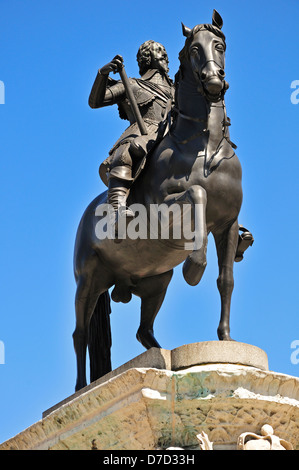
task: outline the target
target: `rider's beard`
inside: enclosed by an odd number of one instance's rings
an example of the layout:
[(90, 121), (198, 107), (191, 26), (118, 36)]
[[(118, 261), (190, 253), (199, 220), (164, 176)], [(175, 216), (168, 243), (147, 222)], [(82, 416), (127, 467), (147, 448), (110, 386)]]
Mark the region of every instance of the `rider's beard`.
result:
[(166, 60), (164, 59), (163, 59), (159, 61), (159, 70), (163, 73), (167, 75), (169, 71), (168, 64)]

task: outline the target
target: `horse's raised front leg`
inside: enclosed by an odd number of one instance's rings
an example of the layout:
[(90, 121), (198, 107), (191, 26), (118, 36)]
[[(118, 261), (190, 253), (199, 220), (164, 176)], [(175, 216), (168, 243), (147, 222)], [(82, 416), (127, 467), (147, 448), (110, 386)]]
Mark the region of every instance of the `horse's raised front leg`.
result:
[(207, 198), (206, 191), (201, 186), (197, 185), (190, 188), (186, 191), (186, 196), (192, 206), (194, 238), (193, 242), (186, 244), (186, 249), (189, 245), (193, 246), (193, 250), (191, 254), (189, 254), (184, 263), (183, 268), (183, 272), (184, 278), (189, 285), (194, 286), (200, 282), (207, 264), (206, 258), (208, 237), (207, 239), (206, 218), (206, 210)]
[(220, 321), (217, 332), (219, 340), (225, 340), (229, 341), (232, 340), (230, 336), (230, 317), (231, 299), (234, 286), (234, 282), (233, 269), (237, 246), (238, 244), (239, 228), (237, 220), (231, 226), (222, 232), (213, 234), (215, 239), (218, 258), (219, 272), (219, 276), (217, 280), (217, 284), (221, 299), (221, 314)]
[(183, 266), (183, 274), (186, 281), (189, 285), (194, 286), (199, 283), (205, 270), (207, 264), (206, 260), (207, 244), (208, 240), (207, 236), (206, 219), (206, 213), (207, 197), (205, 189), (198, 185), (193, 185), (187, 190), (176, 195), (173, 194), (167, 197), (164, 202), (170, 207), (179, 204), (181, 208), (180, 216), (180, 220), (177, 219), (178, 224), (182, 229), (182, 237), (185, 238), (184, 249), (191, 253), (187, 256)]
[(142, 279), (134, 289), (133, 292), (141, 298), (141, 312), (140, 325), (136, 335), (139, 342), (147, 349), (154, 347), (161, 348), (154, 336), (153, 326), (156, 316), (159, 311), (165, 297), (166, 291), (172, 277), (173, 271), (171, 271), (155, 276)]

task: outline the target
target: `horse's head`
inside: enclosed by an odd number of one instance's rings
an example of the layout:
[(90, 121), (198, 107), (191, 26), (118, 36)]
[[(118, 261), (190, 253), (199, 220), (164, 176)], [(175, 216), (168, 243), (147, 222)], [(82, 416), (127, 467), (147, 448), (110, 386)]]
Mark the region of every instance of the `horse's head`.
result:
[(183, 35), (187, 38), (183, 49), (180, 54), (180, 59), (186, 58), (189, 60), (193, 74), (203, 93), (209, 100), (214, 101), (220, 99), (229, 85), (224, 80), (225, 74), (224, 70), (225, 66), (225, 51), (226, 47), (224, 34), (221, 30), (223, 23), (222, 19), (218, 12), (214, 10), (213, 15), (212, 24), (200, 24), (191, 29), (183, 25)]

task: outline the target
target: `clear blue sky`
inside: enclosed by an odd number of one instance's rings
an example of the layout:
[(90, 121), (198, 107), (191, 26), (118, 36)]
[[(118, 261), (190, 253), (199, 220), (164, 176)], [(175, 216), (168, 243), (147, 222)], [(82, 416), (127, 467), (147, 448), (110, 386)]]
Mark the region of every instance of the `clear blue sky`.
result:
[[(235, 285), (231, 314), (231, 333), (235, 340), (255, 345), (267, 351), (271, 371), (298, 376), (299, 365), (291, 362), (291, 342), (299, 340), (298, 297), (298, 138), (299, 104), (291, 104), (291, 83), (299, 78), (298, 39), (299, 4), (297, 0), (241, 2), (237, 0), (190, 0), (186, 2), (159, 0), (143, 3), (139, 1), (59, 0), (0, 0), (0, 79), (5, 85), (5, 105), (0, 105), (1, 127), (1, 202), (0, 339), (5, 345), (5, 364), (0, 364), (0, 442), (8, 439), (40, 419), (43, 411), (73, 393), (76, 375), (72, 338), (75, 322), (74, 306), (75, 284), (72, 268), (73, 247), (77, 226), (84, 209), (94, 197), (105, 189), (98, 176), (98, 166), (126, 125), (118, 117), (117, 108), (91, 110), (86, 102), (98, 68), (106, 63), (118, 53), (123, 55), (128, 75), (138, 76), (136, 53), (140, 44), (151, 38), (165, 45), (169, 55), (171, 77), (178, 69), (178, 54), (184, 43), (180, 21), (191, 27), (199, 23), (210, 22), (213, 8), (219, 11), (224, 21), (223, 30), (227, 38), (226, 74), (230, 87), (226, 95), (227, 112), (232, 121), (231, 138), (238, 146), (237, 153), (242, 163), (244, 200), (239, 221), (253, 232), (255, 243), (247, 252), (243, 262), (235, 265)], [(218, 272), (214, 244), (211, 238), (208, 251), (208, 266), (201, 282), (196, 288), (186, 285), (178, 266), (155, 325), (156, 337), (164, 348), (171, 349), (187, 343), (217, 339), (220, 305), (216, 282)], [(135, 338), (139, 322), (139, 298), (128, 304), (112, 304), (113, 368), (145, 351)]]

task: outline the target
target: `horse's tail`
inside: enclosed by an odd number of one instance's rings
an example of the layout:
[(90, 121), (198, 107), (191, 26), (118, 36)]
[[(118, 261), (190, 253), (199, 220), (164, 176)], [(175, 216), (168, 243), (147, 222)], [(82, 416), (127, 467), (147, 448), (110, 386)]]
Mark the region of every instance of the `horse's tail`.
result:
[(95, 309), (90, 321), (88, 339), (88, 345), (90, 364), (90, 382), (92, 382), (111, 371), (111, 347), (112, 343), (111, 338), (110, 315), (111, 311), (110, 302), (110, 296), (108, 291), (106, 291), (99, 296)]

